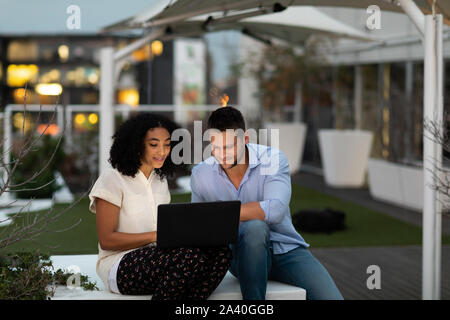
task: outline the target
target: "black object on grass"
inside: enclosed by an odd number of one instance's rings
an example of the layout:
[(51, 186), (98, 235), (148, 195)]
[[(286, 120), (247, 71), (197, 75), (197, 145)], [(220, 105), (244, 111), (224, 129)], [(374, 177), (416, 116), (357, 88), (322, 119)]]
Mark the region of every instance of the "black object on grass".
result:
[(318, 233), (332, 233), (332, 232), (346, 229), (345, 218), (345, 213), (341, 211), (335, 210), (330, 208), (326, 208), (323, 210), (301, 210), (292, 216), (292, 221), (296, 229), (303, 232)]

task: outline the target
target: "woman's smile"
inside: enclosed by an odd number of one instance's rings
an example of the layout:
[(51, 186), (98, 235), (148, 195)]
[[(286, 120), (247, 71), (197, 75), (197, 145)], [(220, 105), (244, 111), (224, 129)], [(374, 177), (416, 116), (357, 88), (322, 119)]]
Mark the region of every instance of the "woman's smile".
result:
[(153, 161), (157, 162), (158, 163), (163, 163), (166, 157), (153, 157)]

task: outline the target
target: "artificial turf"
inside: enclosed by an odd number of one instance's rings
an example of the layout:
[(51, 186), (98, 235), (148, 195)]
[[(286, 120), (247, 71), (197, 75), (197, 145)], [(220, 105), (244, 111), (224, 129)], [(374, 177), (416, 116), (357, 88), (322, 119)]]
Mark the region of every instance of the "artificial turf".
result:
[[(290, 207), (292, 214), (296, 214), (299, 210), (308, 209), (321, 209), (328, 207), (345, 212), (347, 229), (329, 234), (300, 233), (312, 248), (327, 247), (385, 246), (410, 245), (420, 245), (422, 241), (422, 232), (420, 227), (396, 219), (384, 214), (344, 200), (293, 184)], [(47, 231), (43, 233), (33, 241), (23, 241), (10, 246), (7, 252), (22, 251), (31, 251), (37, 249), (41, 252), (52, 255), (67, 254), (94, 254), (98, 252), (97, 241), (95, 215), (88, 210), (88, 198), (82, 198), (80, 202), (51, 225)], [(172, 196), (172, 202), (190, 202), (190, 194), (177, 194)], [(63, 232), (54, 232), (65, 229), (81, 220), (81, 222), (71, 229)], [(450, 244), (450, 236), (443, 236), (443, 243)], [(13, 222), (17, 224), (23, 223), (23, 217), (19, 217)], [(68, 206), (60, 204), (56, 206), (56, 211)], [(7, 232), (3, 226), (0, 230), (1, 235), (3, 231)], [(36, 212), (29, 215), (40, 214)]]

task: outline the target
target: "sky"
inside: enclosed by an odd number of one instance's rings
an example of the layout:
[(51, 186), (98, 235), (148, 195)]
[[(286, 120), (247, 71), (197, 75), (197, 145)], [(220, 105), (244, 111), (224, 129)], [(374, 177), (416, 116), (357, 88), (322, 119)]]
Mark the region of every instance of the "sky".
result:
[[(0, 35), (21, 36), (38, 34), (53, 35), (78, 35), (95, 33), (103, 27), (110, 25), (137, 14), (151, 7), (167, 0), (66, 0), (0, 0)], [(205, 35), (205, 41), (212, 57), (214, 65), (211, 76), (213, 81), (229, 77), (229, 67), (238, 51), (240, 33), (233, 31), (226, 32), (217, 32)], [(80, 11), (80, 29), (69, 29), (66, 24), (72, 13), (66, 10), (72, 5), (78, 6)]]
[[(120, 0), (0, 0), (0, 35), (53, 34), (91, 34), (98, 31), (102, 27), (112, 24), (129, 17), (148, 8), (162, 0), (128, 0), (124, 1)], [(80, 29), (70, 29), (66, 26), (66, 22), (72, 14), (66, 10), (72, 5), (79, 6), (80, 12)]]

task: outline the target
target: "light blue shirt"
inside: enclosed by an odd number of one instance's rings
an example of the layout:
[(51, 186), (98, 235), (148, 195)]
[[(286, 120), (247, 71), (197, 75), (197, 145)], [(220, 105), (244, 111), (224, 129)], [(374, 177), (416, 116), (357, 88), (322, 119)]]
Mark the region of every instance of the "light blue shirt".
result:
[(211, 157), (198, 164), (193, 168), (191, 178), (191, 187), (192, 191), (191, 202), (227, 201), (240, 200), (242, 204), (258, 201), (265, 214), (265, 221), (270, 229), (270, 239), (274, 254), (280, 254), (285, 253), (300, 246), (310, 247), (293, 227), (289, 206), (291, 194), (291, 184), (289, 166), (287, 158), (281, 151), (264, 145), (252, 144), (246, 144), (249, 154), (249, 166), (242, 180), (238, 189), (233, 185), (215, 158)]

